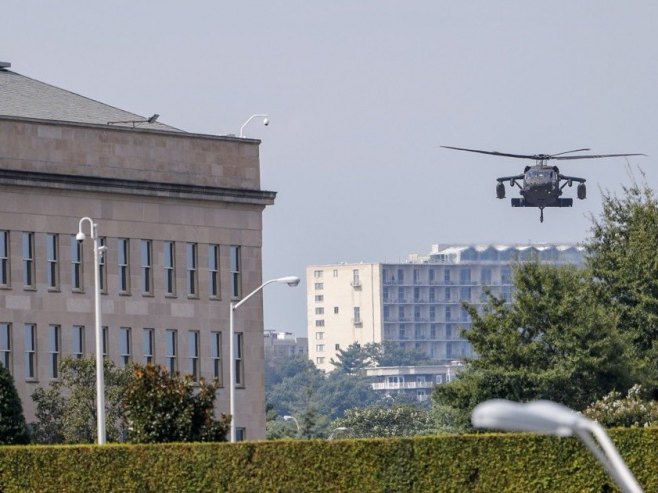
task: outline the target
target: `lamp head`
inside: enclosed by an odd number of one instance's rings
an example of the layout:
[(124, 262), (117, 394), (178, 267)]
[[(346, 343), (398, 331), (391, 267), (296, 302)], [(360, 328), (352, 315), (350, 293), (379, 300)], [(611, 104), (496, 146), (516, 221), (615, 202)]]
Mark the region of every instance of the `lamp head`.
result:
[(85, 240), (86, 236), (82, 231), (79, 231), (76, 235), (76, 239), (77, 241), (81, 241)]
[(270, 122), (269, 117), (265, 117), (263, 120), (263, 124), (266, 126), (268, 126)]
[(287, 277), (283, 277), (276, 280), (277, 282), (289, 284), (287, 285), (291, 287), (295, 287), (299, 284), (300, 280), (297, 276), (285, 276)]

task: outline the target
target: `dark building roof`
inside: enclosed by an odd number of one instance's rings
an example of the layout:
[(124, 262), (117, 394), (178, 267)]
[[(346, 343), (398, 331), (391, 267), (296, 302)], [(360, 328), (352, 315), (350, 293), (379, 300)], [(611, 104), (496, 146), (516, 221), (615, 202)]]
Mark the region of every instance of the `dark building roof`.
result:
[(158, 122), (148, 123), (147, 118), (91, 99), (63, 89), (38, 81), (9, 70), (10, 63), (0, 62), (0, 116), (16, 117), (93, 124), (124, 126), (147, 129), (181, 132), (181, 130)]

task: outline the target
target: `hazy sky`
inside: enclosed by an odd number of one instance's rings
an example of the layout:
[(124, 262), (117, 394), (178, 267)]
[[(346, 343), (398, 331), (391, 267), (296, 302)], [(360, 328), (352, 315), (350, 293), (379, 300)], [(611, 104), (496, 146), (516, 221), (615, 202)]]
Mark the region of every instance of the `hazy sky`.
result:
[[(0, 61), (9, 61), (16, 72), (146, 116), (159, 112), (160, 121), (188, 131), (212, 134), (236, 133), (252, 113), (270, 113), (270, 127), (251, 121), (244, 134), (261, 140), (262, 189), (278, 191), (277, 203), (264, 212), (264, 279), (292, 274), (303, 277), (307, 265), (340, 262), (403, 261), (409, 253), (427, 253), (434, 243), (579, 242), (590, 236), (591, 217), (601, 213), (599, 188), (616, 191), (629, 182), (626, 159), (562, 162), (561, 172), (588, 178), (588, 199), (569, 209), (546, 209), (544, 224), (538, 223), (539, 210), (510, 208), (509, 199), (495, 199), (495, 177), (519, 173), (528, 162), (439, 149), (439, 144), (520, 153), (554, 153), (587, 146), (597, 153), (642, 152), (650, 157), (629, 159), (630, 166), (641, 166), (651, 187), (658, 185), (655, 160), (658, 155), (658, 2), (652, 1), (397, 1), (173, 1), (3, 0), (0, 34)], [(278, 285), (265, 288), (265, 328), (306, 333), (306, 286), (293, 289)], [(575, 187), (565, 191), (575, 198)]]

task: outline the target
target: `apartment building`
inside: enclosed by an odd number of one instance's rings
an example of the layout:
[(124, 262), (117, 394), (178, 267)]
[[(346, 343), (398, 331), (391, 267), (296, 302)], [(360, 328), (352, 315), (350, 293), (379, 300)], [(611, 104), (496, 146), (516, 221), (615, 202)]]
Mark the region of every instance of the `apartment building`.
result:
[(470, 345), (460, 334), (471, 325), (470, 317), (462, 307), (462, 300), (478, 305), (486, 302), (486, 291), (511, 301), (513, 290), (512, 267), (514, 263), (532, 260), (554, 264), (583, 264), (584, 248), (574, 245), (434, 245), (428, 255), (412, 254), (405, 263), (347, 263), (308, 266), (306, 272), (309, 357), (321, 369), (331, 371), (333, 367), (330, 362), (337, 352), (356, 342), (363, 344), (371, 342), (396, 341), (402, 348), (420, 350), (441, 365), (473, 355)]
[[(236, 361), (229, 361), (229, 304), (261, 284), (262, 210), (274, 202), (275, 193), (260, 189), (259, 140), (188, 133), (158, 122), (158, 116), (142, 117), (12, 72), (8, 63), (0, 64), (0, 356), (13, 375), (28, 421), (35, 419), (31, 392), (58, 378), (58, 364), (63, 358), (95, 355), (93, 243), (76, 241), (80, 219), (89, 216), (98, 226), (99, 242), (107, 248), (100, 265), (103, 353), (121, 367), (132, 362), (159, 364), (197, 379), (218, 379), (224, 384), (217, 395), (217, 412), (229, 414), (228, 365), (236, 365), (236, 423), (238, 438), (265, 438), (262, 299), (259, 295), (245, 304), (235, 322)], [(89, 235), (89, 223), (83, 222), (83, 230)]]
[(292, 358), (296, 356), (308, 357), (308, 339), (305, 337), (299, 337), (290, 332), (269, 330), (264, 332), (265, 358), (266, 361), (281, 361)]
[(450, 382), (464, 366), (460, 361), (454, 361), (447, 364), (437, 365), (402, 366), (366, 368), (365, 375), (372, 380), (371, 386), (375, 391), (384, 396), (393, 396), (397, 394), (405, 394), (418, 402), (424, 402), (429, 399), (435, 386)]

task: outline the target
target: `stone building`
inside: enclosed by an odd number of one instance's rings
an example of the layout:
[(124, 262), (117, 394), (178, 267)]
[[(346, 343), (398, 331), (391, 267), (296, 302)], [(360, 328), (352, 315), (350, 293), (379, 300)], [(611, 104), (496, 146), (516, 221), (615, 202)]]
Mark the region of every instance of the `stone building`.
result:
[[(57, 378), (57, 363), (64, 357), (94, 356), (95, 346), (93, 242), (75, 239), (81, 217), (91, 217), (98, 226), (98, 234), (107, 249), (99, 268), (104, 352), (118, 364), (153, 362), (198, 378), (228, 380), (229, 371), (229, 304), (261, 284), (262, 210), (274, 202), (275, 193), (260, 189), (259, 140), (188, 133), (158, 122), (156, 115), (148, 119), (11, 72), (9, 63), (0, 63), (0, 357), (12, 372), (29, 422), (34, 416), (31, 392)], [(263, 328), (262, 299), (259, 294), (242, 308), (236, 320), (236, 425), (239, 438), (264, 439)], [(222, 385), (217, 398), (217, 412), (229, 414), (228, 385)], [(88, 235), (89, 224), (82, 225)]]

